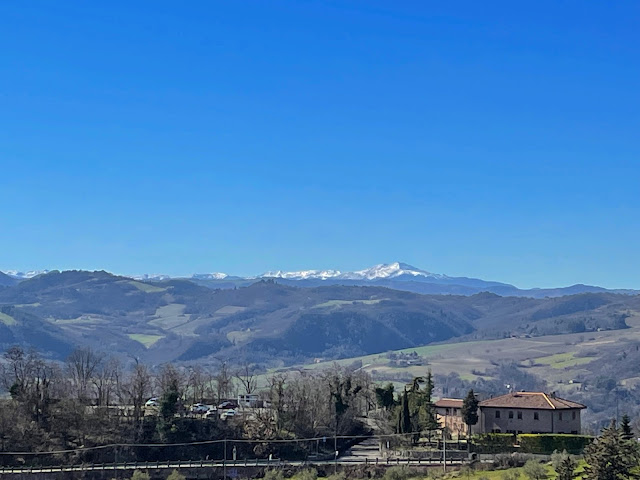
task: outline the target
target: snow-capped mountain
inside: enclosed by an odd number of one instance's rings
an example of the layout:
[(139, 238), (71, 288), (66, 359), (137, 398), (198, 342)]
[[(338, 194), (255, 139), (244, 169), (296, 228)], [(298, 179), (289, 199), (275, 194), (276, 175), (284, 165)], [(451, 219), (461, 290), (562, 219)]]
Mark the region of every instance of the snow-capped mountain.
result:
[(322, 279), (337, 278), (342, 275), (340, 271), (336, 270), (309, 270), (288, 272), (279, 270), (277, 271), (271, 271), (263, 273), (260, 277), (263, 278), (280, 278), (293, 280)]
[(412, 277), (423, 277), (433, 279), (443, 279), (450, 278), (445, 275), (432, 273), (412, 266), (408, 264), (399, 262), (395, 262), (388, 264), (380, 264), (367, 269), (343, 274), (341, 278), (357, 280), (363, 279), (367, 280), (388, 279), (400, 277), (405, 275)]
[(405, 263), (397, 262), (386, 264), (381, 264), (362, 270), (350, 272), (342, 272), (338, 270), (309, 270), (288, 272), (282, 271), (270, 271), (261, 275), (262, 278), (279, 278), (291, 280), (299, 280), (318, 279), (322, 280), (331, 279), (356, 280), (372, 280), (397, 278), (402, 276), (415, 277), (421, 277), (440, 280), (448, 278), (446, 275), (436, 274), (417, 268)]
[(129, 278), (131, 278), (135, 280), (146, 281), (159, 281), (170, 280), (172, 277), (168, 275), (162, 274), (143, 274), (141, 275), (136, 275)]
[(39, 275), (49, 273), (51, 270), (36, 270), (28, 271), (24, 272), (15, 270), (10, 270), (3, 272), (6, 274), (14, 278), (22, 280), (29, 279)]
[(202, 280), (222, 280), (228, 277), (227, 273), (215, 272), (214, 273), (194, 274), (190, 277), (193, 279)]

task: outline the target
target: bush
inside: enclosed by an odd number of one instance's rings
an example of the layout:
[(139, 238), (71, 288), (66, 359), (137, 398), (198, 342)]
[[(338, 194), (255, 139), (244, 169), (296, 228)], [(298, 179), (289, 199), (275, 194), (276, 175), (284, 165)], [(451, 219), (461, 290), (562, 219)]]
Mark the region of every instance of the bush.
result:
[(293, 477), (297, 480), (317, 480), (318, 476), (317, 470), (313, 468), (309, 468), (301, 471)]
[(526, 476), (531, 480), (540, 480), (547, 477), (547, 473), (546, 475), (546, 470), (542, 464), (538, 461), (531, 459), (533, 460), (528, 460), (525, 464), (523, 469)]
[(281, 470), (274, 469), (270, 469), (265, 471), (263, 479), (266, 480), (284, 480), (284, 476)]
[(173, 470), (169, 475), (167, 478), (167, 480), (186, 480), (186, 477), (178, 472), (177, 470)]
[(475, 436), (473, 440), (473, 450), (480, 453), (489, 453), (510, 452), (514, 450), (514, 441), (515, 439), (513, 434), (492, 433), (488, 434), (483, 434)]
[(510, 471), (504, 472), (502, 476), (502, 480), (518, 480), (520, 476), (520, 472), (512, 470)]
[(383, 477), (382, 476), (383, 480), (407, 480), (411, 475), (411, 471), (405, 466), (395, 466), (387, 469)]
[(150, 475), (147, 473), (143, 472), (139, 470), (135, 470), (131, 478), (131, 480), (150, 480)]
[(593, 437), (584, 435), (552, 434), (521, 434), (518, 437), (522, 453), (547, 454), (551, 454), (555, 451), (564, 451), (574, 454), (581, 454), (586, 446), (593, 442)]
[(346, 480), (346, 476), (344, 472), (338, 472), (327, 477), (326, 480)]

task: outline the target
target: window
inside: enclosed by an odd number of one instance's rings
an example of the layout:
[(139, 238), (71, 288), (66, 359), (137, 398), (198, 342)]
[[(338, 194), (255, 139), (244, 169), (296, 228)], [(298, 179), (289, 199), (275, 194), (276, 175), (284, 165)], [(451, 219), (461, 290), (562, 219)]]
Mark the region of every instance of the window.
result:
[(539, 414), (538, 412), (534, 412), (534, 420), (539, 420)]
[(563, 419), (563, 413), (561, 412), (559, 412), (559, 420), (562, 421)]
[(508, 416), (509, 419), (513, 419), (514, 418), (513, 411), (509, 411)]
[(572, 413), (572, 419), (575, 420), (576, 418), (576, 413), (574, 410)]
[(517, 413), (517, 419), (522, 420), (522, 413), (523, 412), (519, 411)]
[(446, 415), (449, 415), (450, 413), (450, 408), (446, 408)]
[(500, 412), (501, 411), (497, 410), (495, 412), (495, 418), (500, 418)]

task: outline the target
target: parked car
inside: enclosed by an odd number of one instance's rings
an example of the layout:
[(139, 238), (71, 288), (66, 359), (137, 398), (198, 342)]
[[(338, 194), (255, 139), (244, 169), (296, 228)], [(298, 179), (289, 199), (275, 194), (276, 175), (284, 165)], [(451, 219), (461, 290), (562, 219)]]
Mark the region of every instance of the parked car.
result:
[(217, 406), (218, 410), (221, 410), (234, 409), (238, 407), (238, 403), (231, 401), (225, 401), (221, 403)]
[(214, 407), (212, 408), (211, 408), (204, 414), (204, 418), (214, 418), (216, 417), (218, 413), (216, 408)]
[(157, 397), (153, 397), (149, 399), (148, 399), (145, 404), (146, 407), (158, 407), (159, 405), (158, 399)]
[(231, 409), (223, 412), (220, 417), (222, 419), (232, 418), (236, 416), (236, 411), (232, 409)]
[(192, 404), (190, 411), (194, 414), (204, 414), (208, 412), (210, 408), (206, 405), (201, 403), (197, 403), (193, 405)]

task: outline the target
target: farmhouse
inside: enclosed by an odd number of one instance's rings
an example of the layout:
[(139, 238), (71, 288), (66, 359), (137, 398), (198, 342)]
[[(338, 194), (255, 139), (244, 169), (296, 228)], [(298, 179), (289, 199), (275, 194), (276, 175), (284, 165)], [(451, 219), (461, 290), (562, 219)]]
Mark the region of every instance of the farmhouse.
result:
[(554, 433), (579, 434), (581, 430), (581, 410), (586, 408), (584, 405), (558, 397), (554, 393), (548, 394), (541, 392), (515, 392), (479, 402), (479, 413), (478, 430), (483, 433)]
[[(540, 433), (579, 434), (581, 430), (581, 411), (587, 407), (579, 403), (560, 398), (553, 393), (549, 394), (542, 392), (514, 392), (508, 394), (484, 400), (479, 403), (478, 414), (478, 423), (472, 427), (473, 433)], [(463, 434), (467, 432), (462, 416), (462, 399), (442, 398), (435, 403), (438, 421), (442, 427), (447, 427), (452, 433)]]
[(446, 398), (442, 398), (435, 403), (437, 419), (438, 422), (441, 427), (445, 427), (453, 434), (460, 436), (465, 433), (466, 433), (467, 429), (462, 417), (462, 411), (463, 399)]

